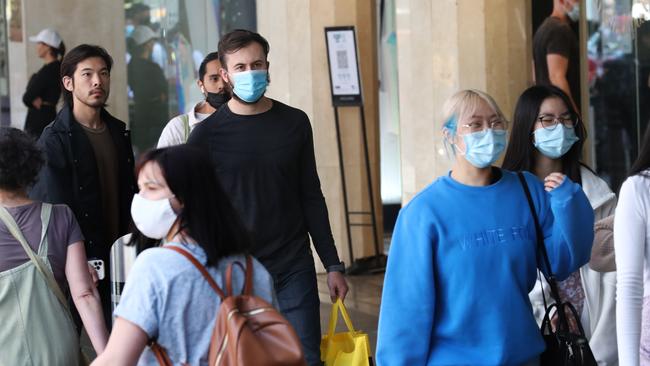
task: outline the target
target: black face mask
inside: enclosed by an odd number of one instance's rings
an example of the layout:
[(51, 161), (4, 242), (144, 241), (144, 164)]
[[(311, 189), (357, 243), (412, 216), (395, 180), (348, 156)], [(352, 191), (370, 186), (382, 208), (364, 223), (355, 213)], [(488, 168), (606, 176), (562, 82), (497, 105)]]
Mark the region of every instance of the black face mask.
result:
[(228, 93), (217, 93), (207, 92), (206, 100), (213, 108), (218, 109), (222, 105), (229, 101), (231, 97)]

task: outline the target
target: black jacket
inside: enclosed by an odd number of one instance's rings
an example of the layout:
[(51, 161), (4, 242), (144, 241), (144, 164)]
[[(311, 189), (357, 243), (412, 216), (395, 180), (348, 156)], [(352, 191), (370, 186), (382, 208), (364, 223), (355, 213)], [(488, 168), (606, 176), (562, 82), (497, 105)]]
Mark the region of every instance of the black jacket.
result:
[[(28, 109), (25, 126), (25, 131), (38, 139), (46, 125), (52, 122), (56, 116), (56, 105), (60, 97), (61, 93), (60, 68), (61, 62), (58, 60), (45, 65), (36, 73), (30, 79), (23, 97), (23, 102)], [(36, 98), (41, 98), (43, 103), (40, 109), (34, 108), (33, 103)]]
[[(75, 121), (70, 107), (66, 105), (58, 114), (55, 120), (45, 128), (38, 142), (46, 156), (46, 163), (41, 171), (37, 182), (30, 192), (30, 197), (36, 200), (57, 204), (66, 204), (72, 209), (79, 223), (85, 239), (86, 252), (89, 258), (95, 257), (104, 260), (108, 271), (110, 247), (116, 238), (108, 238), (104, 230), (105, 220), (102, 208), (98, 171), (93, 149), (81, 125)], [(103, 109), (101, 118), (107, 125), (116, 147), (116, 153), (119, 160), (119, 231), (121, 236), (129, 232), (130, 218), (130, 206), (136, 187), (134, 172), (133, 152), (129, 133), (124, 123), (113, 117)]]

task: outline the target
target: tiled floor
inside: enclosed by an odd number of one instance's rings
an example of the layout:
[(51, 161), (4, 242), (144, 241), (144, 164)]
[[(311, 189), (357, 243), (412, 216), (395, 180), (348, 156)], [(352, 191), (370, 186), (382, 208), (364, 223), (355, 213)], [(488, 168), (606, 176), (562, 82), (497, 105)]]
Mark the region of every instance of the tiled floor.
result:
[[(350, 287), (350, 290), (345, 300), (345, 304), (354, 326), (358, 330), (366, 332), (369, 336), (371, 351), (374, 357), (377, 335), (377, 329), (380, 301), (384, 275), (378, 273), (377, 275), (347, 276), (346, 278)], [(327, 278), (325, 274), (319, 274), (318, 281), (319, 294), (321, 302), (321, 321), (322, 333), (326, 333), (328, 329), (331, 310), (331, 302), (327, 285)], [(345, 331), (346, 329), (340, 316), (337, 326), (337, 331)]]

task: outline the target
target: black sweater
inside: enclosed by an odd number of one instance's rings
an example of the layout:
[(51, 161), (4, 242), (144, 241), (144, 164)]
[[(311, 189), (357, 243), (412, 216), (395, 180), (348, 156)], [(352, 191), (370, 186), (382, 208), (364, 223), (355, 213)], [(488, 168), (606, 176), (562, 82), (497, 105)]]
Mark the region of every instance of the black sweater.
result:
[[(33, 108), (32, 102), (39, 97), (46, 103), (52, 106), (56, 105), (59, 99), (61, 92), (61, 87), (60, 68), (61, 62), (57, 60), (43, 66), (40, 70), (31, 77), (29, 81), (25, 92), (23, 96), (23, 102), (27, 108)], [(48, 123), (53, 121), (51, 119)]]
[(190, 136), (188, 143), (208, 149), (219, 180), (253, 237), (253, 253), (273, 275), (312, 263), (308, 233), (312, 237), (317, 253), (325, 266), (340, 263), (332, 235), (327, 210), (316, 168), (311, 126), (307, 115), (302, 111), (273, 100), (273, 106), (269, 111), (255, 115), (236, 115), (225, 105), (197, 126)]
[[(58, 60), (45, 65), (36, 73), (30, 79), (23, 97), (23, 102), (28, 108), (28, 112), (26, 117), (25, 130), (36, 138), (40, 136), (45, 126), (54, 120), (56, 116), (56, 110), (55, 106), (59, 100), (61, 92), (60, 69), (61, 62)], [(33, 107), (33, 101), (40, 97), (43, 102), (39, 110)]]

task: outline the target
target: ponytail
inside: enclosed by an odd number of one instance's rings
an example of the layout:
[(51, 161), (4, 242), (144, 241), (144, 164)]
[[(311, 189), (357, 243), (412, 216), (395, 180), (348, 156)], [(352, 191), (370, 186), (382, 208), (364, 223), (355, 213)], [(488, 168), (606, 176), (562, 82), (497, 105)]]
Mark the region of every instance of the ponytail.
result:
[(59, 57), (62, 59), (65, 54), (66, 49), (65, 45), (63, 41), (61, 41), (60, 45), (58, 48), (54, 49), (54, 53), (57, 58)]

